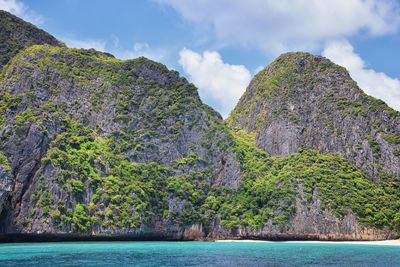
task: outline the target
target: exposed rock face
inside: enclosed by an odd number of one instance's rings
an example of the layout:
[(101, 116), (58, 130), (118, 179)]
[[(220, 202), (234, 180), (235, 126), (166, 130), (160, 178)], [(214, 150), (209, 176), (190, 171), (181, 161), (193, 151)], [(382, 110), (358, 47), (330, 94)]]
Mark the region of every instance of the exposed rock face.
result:
[(212, 232), (205, 236), (203, 232), (199, 232), (197, 227), (188, 229), (183, 234), (184, 238), (189, 239), (201, 240), (212, 239), (255, 239), (278, 240), (361, 240), (365, 241), (370, 240), (381, 240), (394, 239), (397, 237), (396, 233), (389, 231), (361, 225), (357, 221), (355, 215), (350, 214), (341, 219), (339, 219), (329, 212), (322, 210), (318, 210), (316, 206), (309, 207), (299, 206), (296, 211), (296, 215), (292, 220), (287, 228), (283, 229), (276, 227), (270, 222), (260, 229), (256, 230), (249, 228), (240, 228), (233, 231), (225, 228), (219, 225), (214, 228)]
[(257, 133), (256, 142), (257, 146), (266, 150), (272, 155), (286, 155), (296, 152), (301, 148), (309, 148), (316, 149), (322, 153), (339, 153), (365, 171), (372, 179), (377, 180), (383, 176), (400, 176), (400, 113), (390, 108), (384, 103), (366, 95), (350, 77), (347, 71), (325, 58), (304, 53), (289, 53), (282, 55), (271, 64), (255, 76), (228, 120), (233, 127)]
[(0, 10), (0, 71), (7, 62), (20, 51), (30, 46), (37, 44), (46, 44), (58, 46), (62, 46), (64, 45), (49, 34), (31, 24), (26, 22), (19, 18), (5, 11)]
[(287, 233), (292, 233), (296, 235), (303, 236), (313, 239), (313, 237), (317, 237), (322, 240), (329, 240), (333, 239), (340, 240), (383, 240), (397, 237), (394, 233), (360, 225), (357, 221), (355, 214), (346, 214), (343, 218), (339, 219), (333, 214), (329, 207), (324, 209), (321, 206), (321, 200), (316, 190), (314, 192), (311, 204), (307, 204), (307, 200), (300, 187), (300, 198), (296, 199), (296, 214), (292, 220)]
[(5, 170), (4, 166), (0, 165), (0, 215), (2, 211), (4, 203), (7, 201), (7, 198), (9, 194), (12, 190), (13, 181), (10, 173), (8, 172), (10, 171)]

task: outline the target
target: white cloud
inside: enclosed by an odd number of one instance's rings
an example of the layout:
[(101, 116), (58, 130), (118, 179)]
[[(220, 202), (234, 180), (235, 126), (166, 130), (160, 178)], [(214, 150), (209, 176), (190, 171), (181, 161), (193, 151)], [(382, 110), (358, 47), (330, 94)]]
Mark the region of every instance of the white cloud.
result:
[(64, 38), (60, 38), (61, 40), (65, 42), (68, 47), (73, 48), (78, 48), (89, 49), (93, 48), (96, 50), (104, 52), (106, 51), (106, 41), (102, 40), (88, 39), (84, 39)]
[(394, 32), (398, 30), (400, 25), (400, 3), (396, 0), (331, 0), (327, 1), (315, 0), (211, 0), (194, 1), (178, 0), (158, 0), (159, 3), (170, 5), (187, 20), (203, 28), (211, 29), (217, 40), (221, 45), (238, 44), (248, 47), (257, 47), (265, 52), (274, 53), (296, 49), (315, 51), (321, 48), (325, 41), (338, 39), (358, 34), (365, 34), (375, 36)]
[(36, 25), (39, 25), (43, 23), (43, 17), (35, 12), (31, 10), (21, 2), (16, 0), (0, 0), (0, 10), (4, 10), (24, 19), (25, 20), (30, 22)]
[(13, 0), (0, 0), (0, 9), (7, 11), (16, 15), (20, 15), (24, 12), (25, 8), (23, 4), (17, 1)]
[(93, 48), (98, 51), (108, 52), (114, 55), (120, 59), (132, 59), (137, 58), (143, 56), (152, 60), (157, 61), (162, 61), (166, 59), (168, 54), (166, 50), (160, 49), (153, 49), (148, 43), (144, 42), (137, 42), (133, 44), (131, 49), (126, 49), (121, 47), (118, 37), (113, 35), (110, 39), (80, 39), (76, 38), (60, 37), (59, 39), (65, 42), (68, 47), (75, 48), (79, 48), (88, 49)]
[(355, 53), (351, 44), (347, 41), (334, 41), (329, 43), (328, 43), (323, 52), (322, 55), (330, 59), (336, 63), (347, 68), (351, 76), (366, 93), (377, 98), (381, 99), (394, 109), (400, 110), (400, 79), (391, 78), (384, 73), (375, 71), (367, 68), (365, 63), (359, 55)]
[(132, 49), (128, 50), (124, 50), (119, 48), (118, 45), (118, 41), (114, 42), (114, 52), (116, 56), (122, 59), (131, 59), (135, 58), (140, 57), (142, 56), (155, 61), (161, 61), (165, 59), (167, 54), (166, 50), (160, 49), (155, 49), (151, 47), (148, 43), (144, 42), (138, 42), (133, 44)]
[(180, 51), (180, 57), (179, 62), (185, 72), (189, 74), (191, 82), (192, 82), (199, 88), (199, 92), (203, 99), (216, 103), (215, 107), (221, 113), (223, 117), (226, 117), (236, 104), (241, 96), (244, 92), (251, 78), (250, 72), (243, 65), (232, 65), (224, 63), (219, 53), (212, 51), (206, 51), (200, 54), (188, 49), (184, 49)]

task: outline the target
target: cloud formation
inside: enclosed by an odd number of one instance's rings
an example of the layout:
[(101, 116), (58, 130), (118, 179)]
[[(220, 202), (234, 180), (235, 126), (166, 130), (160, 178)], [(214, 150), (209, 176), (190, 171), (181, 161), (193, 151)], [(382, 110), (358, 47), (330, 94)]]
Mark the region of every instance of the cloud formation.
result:
[(65, 42), (68, 47), (73, 48), (78, 48), (89, 49), (93, 48), (96, 50), (104, 52), (106, 51), (106, 41), (102, 40), (86, 39), (63, 38), (62, 38), (59, 38), (64, 42)]
[(127, 50), (121, 49), (120, 49), (118, 45), (118, 40), (116, 43), (114, 40), (114, 49), (113, 53), (119, 58), (124, 59), (128, 59), (137, 58), (142, 56), (155, 61), (161, 61), (165, 59), (167, 54), (166, 50), (160, 49), (155, 49), (151, 47), (148, 43), (144, 42), (137, 42), (133, 44), (132, 49)]
[(216, 103), (215, 107), (225, 119), (244, 92), (251, 78), (250, 72), (243, 65), (232, 65), (224, 63), (219, 53), (214, 51), (206, 51), (200, 54), (188, 49), (184, 49), (180, 51), (180, 57), (179, 62), (186, 73), (190, 76), (190, 80), (199, 88), (200, 97), (210, 99)]
[(17, 16), (22, 14), (25, 8), (23, 4), (17, 1), (13, 0), (0, 0), (0, 9), (7, 11), (16, 15), (18, 15)]
[(31, 10), (28, 9), (22, 2), (15, 0), (0, 0), (0, 10), (4, 10), (24, 19), (25, 20), (30, 22), (36, 25), (39, 25), (43, 23), (43, 17), (35, 12)]
[(336, 63), (348, 69), (351, 76), (366, 93), (384, 101), (391, 107), (400, 111), (400, 79), (391, 78), (384, 73), (375, 71), (367, 68), (365, 63), (359, 55), (355, 53), (352, 45), (347, 41), (334, 41), (327, 44), (327, 45), (322, 53), (322, 55), (330, 59)]
[(133, 44), (131, 49), (126, 49), (121, 47), (119, 42), (119, 38), (113, 35), (111, 39), (80, 39), (76, 38), (60, 37), (59, 39), (66, 43), (67, 46), (73, 48), (79, 48), (88, 49), (93, 48), (96, 50), (104, 52), (108, 52), (114, 55), (118, 58), (123, 59), (132, 59), (137, 58), (143, 56), (152, 60), (161, 61), (166, 58), (167, 52), (161, 49), (153, 49), (148, 43), (144, 42), (137, 42)]
[(358, 34), (365, 34), (373, 36), (387, 34), (397, 31), (400, 26), (400, 3), (395, 0), (332, 0), (328, 1), (312, 0), (221, 0), (217, 1), (213, 0), (192, 1), (180, 0), (157, 0), (161, 3), (171, 6), (187, 20), (201, 27), (210, 29), (218, 42), (224, 45), (238, 44), (247, 47), (255, 47), (265, 52), (276, 54), (285, 51), (297, 49), (311, 51), (320, 49), (325, 41), (349, 37)]

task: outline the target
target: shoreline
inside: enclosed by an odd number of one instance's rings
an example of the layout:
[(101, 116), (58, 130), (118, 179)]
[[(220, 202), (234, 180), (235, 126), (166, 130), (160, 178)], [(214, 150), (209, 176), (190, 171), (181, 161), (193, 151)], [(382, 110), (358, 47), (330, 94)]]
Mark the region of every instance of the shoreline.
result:
[(161, 241), (172, 242), (176, 241), (181, 242), (191, 242), (195, 241), (202, 242), (239, 242), (258, 243), (256, 242), (265, 243), (293, 243), (316, 244), (349, 244), (372, 245), (377, 245), (400, 246), (400, 239), (376, 240), (324, 240), (301, 238), (292, 239), (288, 238), (258, 239), (245, 238), (239, 239), (226, 239), (190, 238), (177, 235), (165, 235), (147, 234), (125, 235), (90, 235), (68, 234), (19, 234), (15, 233), (13, 234), (0, 234), (0, 243), (15, 243), (48, 242), (102, 242), (125, 241), (133, 242), (148, 241)]
[(369, 241), (326, 241), (306, 240), (282, 241), (278, 241), (258, 240), (245, 239), (243, 240), (215, 240), (214, 242), (238, 242), (259, 243), (294, 243), (315, 244), (345, 244), (366, 245), (376, 245), (395, 246), (400, 246), (400, 239), (394, 240)]

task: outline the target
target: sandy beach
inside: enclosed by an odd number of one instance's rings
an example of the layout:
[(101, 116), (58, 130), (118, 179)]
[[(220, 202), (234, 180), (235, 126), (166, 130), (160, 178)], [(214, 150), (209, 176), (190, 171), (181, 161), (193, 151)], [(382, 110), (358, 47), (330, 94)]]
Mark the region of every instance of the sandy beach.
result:
[(375, 245), (396, 246), (400, 246), (400, 240), (393, 240), (373, 241), (279, 241), (249, 240), (217, 240), (214, 242), (253, 242), (253, 243), (257, 242), (280, 243), (305, 243), (312, 244), (310, 243), (323, 244), (348, 244), (367, 245)]

